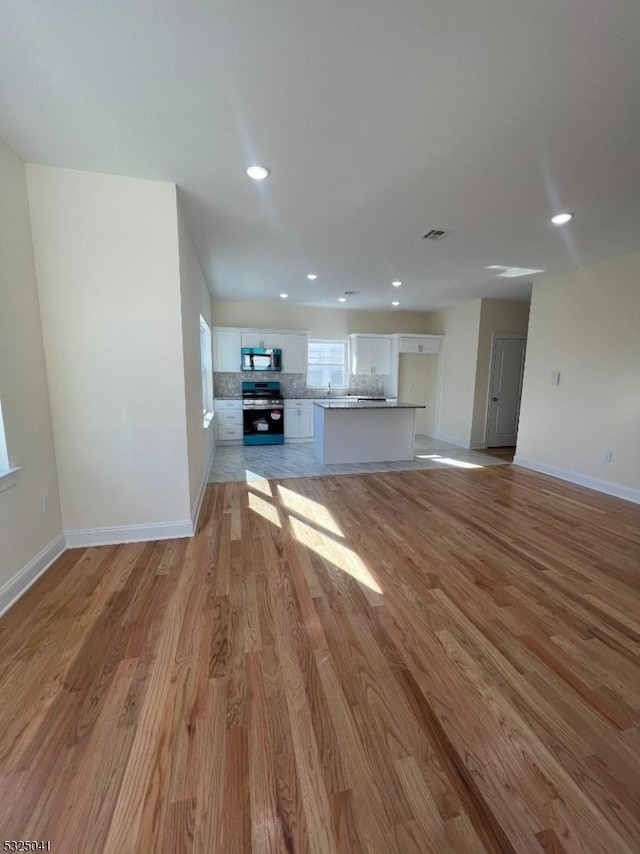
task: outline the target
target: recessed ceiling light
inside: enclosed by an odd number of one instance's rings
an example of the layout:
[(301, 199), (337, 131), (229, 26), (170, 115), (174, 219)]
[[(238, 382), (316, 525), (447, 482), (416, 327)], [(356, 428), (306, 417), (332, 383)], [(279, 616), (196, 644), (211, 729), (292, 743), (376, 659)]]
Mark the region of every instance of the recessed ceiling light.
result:
[(252, 165), (246, 169), (246, 174), (254, 180), (260, 181), (266, 179), (270, 174), (270, 170), (265, 167), (257, 165)]
[(317, 274), (311, 273), (309, 274), (307, 274), (307, 278), (312, 281), (316, 280), (317, 278)]
[(542, 269), (537, 269), (514, 267), (504, 268), (503, 272), (499, 273), (497, 277), (512, 278), (526, 276), (546, 272)]
[(280, 296), (282, 299), (286, 299), (288, 298), (288, 294), (286, 293), (281, 293)]
[(340, 297), (339, 296), (338, 301), (342, 303), (346, 302), (346, 298), (344, 297)]
[(402, 281), (397, 280), (392, 282), (392, 286), (396, 287), (397, 288), (403, 285)]
[(400, 304), (399, 301), (392, 301), (392, 306), (398, 306)]
[(550, 221), (554, 224), (558, 226), (563, 225), (570, 221), (573, 218), (574, 214), (570, 212), (564, 212), (553, 216)]

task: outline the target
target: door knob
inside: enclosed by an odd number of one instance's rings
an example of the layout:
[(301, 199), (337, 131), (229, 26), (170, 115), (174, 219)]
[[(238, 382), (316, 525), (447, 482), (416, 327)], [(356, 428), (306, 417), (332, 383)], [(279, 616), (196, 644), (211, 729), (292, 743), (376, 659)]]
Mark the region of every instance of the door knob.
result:
[(492, 401), (496, 402), (498, 401), (498, 397), (494, 397), (493, 396)]

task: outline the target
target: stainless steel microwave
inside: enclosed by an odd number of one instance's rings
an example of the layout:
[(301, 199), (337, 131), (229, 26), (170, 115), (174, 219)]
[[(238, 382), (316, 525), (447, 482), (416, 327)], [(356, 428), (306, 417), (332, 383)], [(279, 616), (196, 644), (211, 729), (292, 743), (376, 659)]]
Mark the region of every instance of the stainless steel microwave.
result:
[(241, 348), (241, 371), (282, 371), (282, 350), (278, 348), (271, 349), (263, 348)]

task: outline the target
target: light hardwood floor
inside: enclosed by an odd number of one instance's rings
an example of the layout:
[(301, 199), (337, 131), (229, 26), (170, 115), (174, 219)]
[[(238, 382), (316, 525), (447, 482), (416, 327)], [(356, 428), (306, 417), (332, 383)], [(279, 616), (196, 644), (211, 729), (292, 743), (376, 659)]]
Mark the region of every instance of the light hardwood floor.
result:
[(0, 622), (0, 839), (49, 839), (57, 852), (402, 852), (546, 851), (633, 852), (640, 850), (640, 540), (638, 507), (509, 466), (469, 471), (426, 471), (208, 486), (198, 535), (191, 540), (68, 551)]

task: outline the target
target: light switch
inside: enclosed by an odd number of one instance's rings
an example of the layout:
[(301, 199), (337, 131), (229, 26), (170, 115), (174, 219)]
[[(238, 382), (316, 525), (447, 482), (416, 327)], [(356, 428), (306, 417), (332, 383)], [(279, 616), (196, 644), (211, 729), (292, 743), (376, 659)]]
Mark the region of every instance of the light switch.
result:
[(558, 386), (560, 382), (560, 371), (553, 371), (550, 376), (550, 381), (552, 386)]

